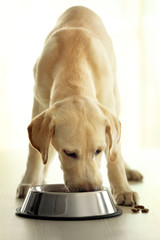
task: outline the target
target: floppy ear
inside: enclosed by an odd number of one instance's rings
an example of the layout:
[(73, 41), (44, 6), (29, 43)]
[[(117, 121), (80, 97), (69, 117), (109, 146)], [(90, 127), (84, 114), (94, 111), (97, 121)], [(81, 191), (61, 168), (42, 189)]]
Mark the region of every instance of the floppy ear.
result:
[(51, 139), (54, 133), (55, 127), (55, 122), (53, 118), (49, 113), (48, 111), (50, 110), (46, 110), (37, 116), (33, 119), (28, 127), (28, 133), (30, 141), (32, 146), (40, 152), (42, 157), (43, 163), (46, 164), (48, 159), (48, 152)]
[(106, 141), (107, 139), (109, 140), (108, 153), (109, 160), (112, 162), (116, 161), (118, 154), (118, 142), (120, 141), (121, 131), (121, 124), (119, 120), (116, 116), (112, 114), (110, 110), (109, 110), (104, 106), (100, 104), (99, 105), (105, 116), (106, 122)]
[(109, 139), (109, 147), (108, 151), (109, 159), (112, 163), (113, 162), (117, 159), (118, 153), (118, 142), (120, 141), (121, 131), (121, 124), (117, 117), (110, 113), (110, 115), (106, 120), (106, 133)]

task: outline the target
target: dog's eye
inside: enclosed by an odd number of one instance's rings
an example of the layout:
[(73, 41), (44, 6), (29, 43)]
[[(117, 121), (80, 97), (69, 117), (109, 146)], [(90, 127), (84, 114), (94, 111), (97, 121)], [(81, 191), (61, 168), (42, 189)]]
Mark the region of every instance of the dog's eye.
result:
[(103, 150), (98, 149), (95, 153), (95, 155), (97, 155)]
[(65, 150), (64, 149), (64, 153), (68, 156), (72, 158), (77, 158), (77, 154), (73, 152), (73, 153), (68, 152)]

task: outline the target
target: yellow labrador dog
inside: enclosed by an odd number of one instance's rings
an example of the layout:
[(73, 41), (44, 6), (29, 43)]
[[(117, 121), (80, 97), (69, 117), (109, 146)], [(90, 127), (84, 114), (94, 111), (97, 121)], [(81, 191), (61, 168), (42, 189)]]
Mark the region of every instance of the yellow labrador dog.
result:
[[(55, 27), (50, 33), (45, 41), (44, 48), (34, 67), (35, 89), (35, 93), (33, 109), (33, 118), (28, 128), (29, 138), (32, 146), (29, 147), (29, 152), (27, 168), (23, 179), (17, 190), (17, 197), (25, 197), (29, 186), (43, 183), (50, 160), (56, 150), (58, 153), (64, 175), (64, 180), (66, 185), (71, 192), (88, 191), (93, 191), (101, 189), (102, 185), (102, 180), (100, 172), (101, 160), (102, 153), (105, 152), (108, 168), (108, 174), (112, 192), (117, 204), (131, 205), (136, 202), (138, 198), (137, 193), (133, 192), (128, 184), (128, 180), (141, 180), (142, 176), (139, 172), (132, 170), (125, 165), (121, 155), (120, 140), (121, 125), (118, 119), (119, 107), (119, 102), (116, 81), (116, 73), (115, 58), (112, 43), (101, 20), (95, 13), (88, 9), (83, 7), (73, 7), (69, 9), (59, 18)], [(40, 153), (43, 161), (43, 164), (40, 160)]]

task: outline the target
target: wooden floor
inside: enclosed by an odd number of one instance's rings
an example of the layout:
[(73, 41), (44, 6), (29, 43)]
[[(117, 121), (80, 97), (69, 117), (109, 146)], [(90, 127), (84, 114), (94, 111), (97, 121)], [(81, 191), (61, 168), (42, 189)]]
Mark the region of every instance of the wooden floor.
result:
[[(141, 199), (140, 203), (141, 203), (151, 210), (148, 214), (144, 214), (140, 213), (136, 214), (131, 213), (130, 207), (122, 207), (123, 213), (122, 215), (114, 218), (100, 220), (80, 221), (52, 221), (27, 219), (15, 216), (15, 209), (20, 206), (21, 206), (23, 201), (15, 198), (16, 188), (19, 182), (25, 168), (26, 152), (6, 152), (0, 153), (0, 231), (0, 239), (5, 240), (9, 240), (13, 239), (20, 240), (39, 240), (44, 239), (48, 240), (52, 239), (57, 240), (95, 240), (115, 240), (119, 239), (128, 240), (160, 240), (160, 151), (151, 151), (142, 151), (130, 157), (130, 161), (135, 168), (136, 164), (138, 169), (143, 173), (144, 177), (143, 182), (138, 184), (132, 183), (132, 188), (139, 192)], [(55, 167), (53, 171), (54, 177), (54, 183), (62, 181), (62, 174), (59, 169), (59, 174), (57, 174), (57, 170)], [(51, 178), (52, 172), (49, 173), (49, 178)]]

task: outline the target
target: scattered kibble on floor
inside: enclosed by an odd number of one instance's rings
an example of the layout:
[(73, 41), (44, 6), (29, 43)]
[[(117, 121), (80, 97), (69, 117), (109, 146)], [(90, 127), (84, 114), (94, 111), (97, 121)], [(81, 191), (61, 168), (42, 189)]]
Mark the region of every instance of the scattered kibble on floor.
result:
[(137, 213), (141, 211), (143, 213), (148, 213), (149, 211), (149, 209), (144, 207), (143, 205), (134, 205), (131, 209), (132, 213)]

